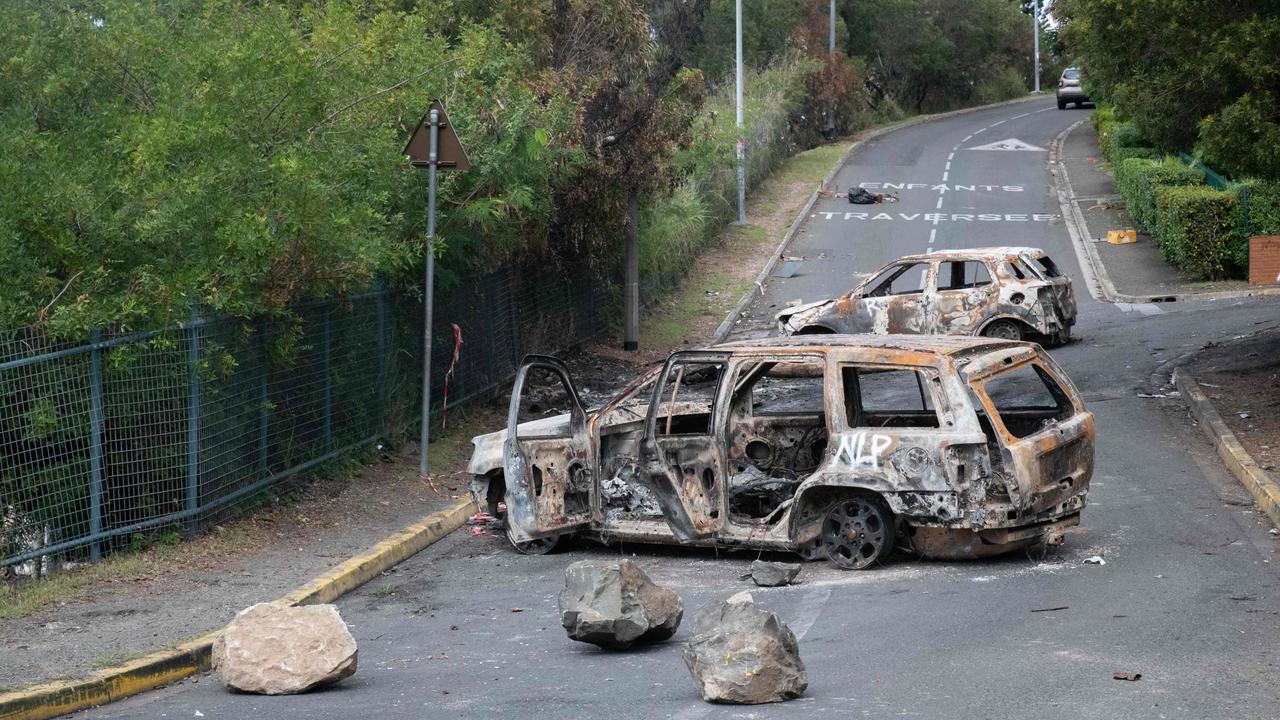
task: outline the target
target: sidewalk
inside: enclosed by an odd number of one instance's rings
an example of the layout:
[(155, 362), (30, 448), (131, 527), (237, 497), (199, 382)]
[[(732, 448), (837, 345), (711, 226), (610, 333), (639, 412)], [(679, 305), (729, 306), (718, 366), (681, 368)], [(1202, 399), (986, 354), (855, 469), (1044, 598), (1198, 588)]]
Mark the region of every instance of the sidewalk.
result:
[(1116, 191), (1114, 179), (1104, 161), (1092, 125), (1086, 120), (1067, 133), (1060, 149), (1060, 164), (1066, 172), (1068, 192), (1078, 206), (1086, 227), (1082, 229), (1083, 241), (1089, 244), (1102, 267), (1094, 270), (1106, 276), (1118, 295), (1131, 296), (1130, 301), (1151, 302), (1186, 296), (1210, 296), (1224, 293), (1245, 294), (1251, 290), (1244, 280), (1204, 281), (1189, 279), (1163, 260), (1149, 235), (1139, 232), (1137, 244), (1112, 245), (1104, 241), (1108, 230), (1136, 228), (1124, 210), (1124, 199)]
[(206, 531), (192, 540), (135, 553), (119, 552), (96, 565), (76, 569), (13, 592), (0, 586), (0, 637), (5, 638), (0, 671), (0, 692), (50, 681), (79, 677), (157, 650), (168, 649), (225, 625), (238, 611), (250, 605), (279, 598), (386, 537), (388, 533), (456, 502), (467, 491), (464, 478), (442, 475), (434, 479), (435, 489), (419, 478), (415, 457), (385, 454), (365, 464), (350, 463), (341, 477), (315, 480), (298, 486), (293, 496), (277, 497), (276, 502)]

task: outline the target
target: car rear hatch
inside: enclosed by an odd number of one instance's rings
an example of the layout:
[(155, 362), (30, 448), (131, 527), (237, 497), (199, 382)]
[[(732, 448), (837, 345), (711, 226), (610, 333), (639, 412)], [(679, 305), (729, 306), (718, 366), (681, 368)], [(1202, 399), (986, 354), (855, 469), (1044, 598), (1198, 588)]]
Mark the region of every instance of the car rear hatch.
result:
[(1024, 522), (1057, 518), (1077, 512), (1083, 505), (1092, 473), (1094, 449), (1094, 418), (1085, 408), (1074, 389), (1048, 357), (1039, 356), (1024, 346), (1003, 351), (965, 368), (965, 374), (977, 394), (997, 436), (1001, 450), (999, 463), (1013, 509), (1006, 520)]
[(1056, 317), (1062, 326), (1070, 326), (1075, 324), (1077, 309), (1076, 301), (1071, 280), (1066, 274), (1062, 273), (1048, 255), (1040, 254), (1024, 256), (1025, 262), (1041, 279), (1046, 284), (1040, 289), (1038, 298), (1046, 317)]

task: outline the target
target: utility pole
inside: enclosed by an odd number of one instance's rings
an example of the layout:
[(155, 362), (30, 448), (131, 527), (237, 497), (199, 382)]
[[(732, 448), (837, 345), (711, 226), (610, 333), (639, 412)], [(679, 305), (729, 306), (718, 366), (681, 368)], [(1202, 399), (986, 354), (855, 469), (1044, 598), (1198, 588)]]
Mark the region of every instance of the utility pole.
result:
[(1039, 0), (1034, 0), (1033, 5), (1033, 38), (1034, 71), (1034, 92), (1040, 92), (1040, 66), (1039, 43)]
[(830, 0), (829, 29), (829, 53), (834, 54), (835, 50), (836, 32), (836, 0)]
[(743, 67), (742, 6), (742, 0), (736, 0), (736, 125), (738, 132), (736, 153), (737, 161), (738, 221), (744, 225), (746, 221), (745, 208), (745, 149), (743, 95), (744, 86)]

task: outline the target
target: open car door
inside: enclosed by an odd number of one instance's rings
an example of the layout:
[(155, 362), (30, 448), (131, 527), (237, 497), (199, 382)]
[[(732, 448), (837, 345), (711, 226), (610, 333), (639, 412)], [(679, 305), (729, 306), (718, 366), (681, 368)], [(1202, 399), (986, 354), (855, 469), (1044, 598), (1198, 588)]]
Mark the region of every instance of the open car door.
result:
[(690, 542), (714, 535), (724, 526), (726, 466), (722, 421), (717, 420), (717, 409), (727, 373), (729, 354), (703, 351), (675, 352), (667, 361), (654, 387), (641, 446), (643, 475), (653, 492), (674, 535), (680, 542)]
[[(553, 357), (529, 355), (517, 373), (511, 397), (503, 456), (508, 527), (511, 538), (518, 542), (564, 533), (590, 522), (591, 494), (594, 490), (594, 469), (585, 412), (564, 364)], [(568, 414), (520, 423), (520, 408), (534, 388), (552, 398), (551, 402), (565, 402), (568, 408)]]

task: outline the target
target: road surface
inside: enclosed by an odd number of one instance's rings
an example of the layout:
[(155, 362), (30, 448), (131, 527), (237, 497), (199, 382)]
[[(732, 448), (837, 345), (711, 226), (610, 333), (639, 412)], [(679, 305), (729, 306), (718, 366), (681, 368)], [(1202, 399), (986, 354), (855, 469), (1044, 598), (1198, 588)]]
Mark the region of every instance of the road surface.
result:
[[(945, 563), (904, 559), (872, 572), (840, 572), (823, 563), (807, 563), (798, 586), (758, 590), (739, 578), (755, 555), (628, 545), (612, 549), (581, 543), (543, 558), (515, 555), (501, 539), (454, 534), (338, 603), (360, 644), (360, 671), (333, 689), (297, 697), (234, 695), (207, 677), (84, 713), (95, 718), (407, 718), (790, 718), (829, 717), (1017, 718), (1280, 718), (1280, 565), (1268, 527), (1175, 401), (1139, 397), (1162, 364), (1209, 342), (1243, 334), (1280, 313), (1274, 299), (1116, 307), (1089, 298), (1052, 189), (1046, 150), (1057, 134), (1088, 111), (1057, 111), (1051, 97), (955, 116), (888, 133), (860, 148), (839, 175), (839, 189), (860, 183), (901, 196), (896, 205), (854, 206), (834, 197), (819, 202), (788, 254), (807, 258), (794, 278), (774, 281), (737, 333), (767, 332), (770, 315), (790, 299), (814, 300), (848, 289), (858, 278), (899, 255), (966, 246), (1019, 244), (1044, 247), (1077, 282), (1081, 316), (1072, 344), (1052, 351), (1082, 390), (1098, 425), (1096, 470), (1082, 529), (1061, 550), (1039, 559), (1021, 555), (979, 562)], [(702, 604), (748, 589), (795, 630), (809, 674), (809, 690), (801, 700), (765, 707), (714, 706), (701, 701), (679, 654), (688, 626), (666, 644), (614, 654), (569, 641), (558, 623), (556, 597), (568, 562), (621, 554), (637, 559), (653, 578), (682, 595), (688, 620)], [(1115, 670), (1143, 674), (1137, 683), (1111, 679)], [(1097, 554), (1106, 565), (1082, 563)]]

